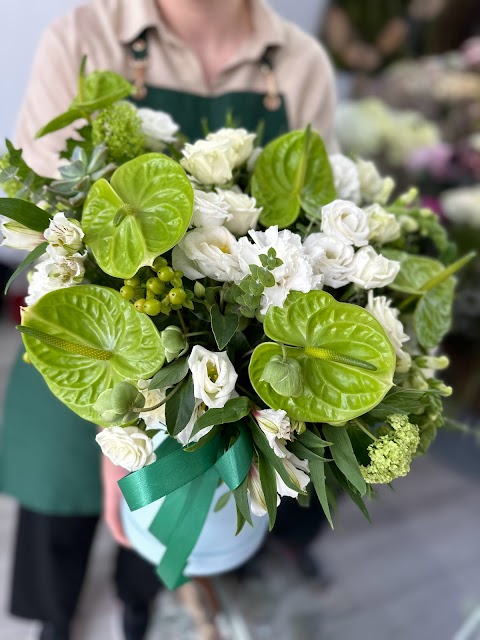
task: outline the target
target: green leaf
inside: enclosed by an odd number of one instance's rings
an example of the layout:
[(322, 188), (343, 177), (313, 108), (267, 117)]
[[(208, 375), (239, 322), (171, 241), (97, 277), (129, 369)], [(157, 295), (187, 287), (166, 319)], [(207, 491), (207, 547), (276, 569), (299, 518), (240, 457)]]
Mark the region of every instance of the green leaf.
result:
[(369, 522), (371, 523), (371, 519), (368, 511), (361, 496), (357, 490), (344, 476), (335, 465), (328, 465), (325, 469), (326, 471), (331, 473), (338, 484), (349, 496)]
[[(249, 376), (255, 391), (266, 404), (275, 410), (284, 409), (291, 418), (302, 421), (338, 424), (366, 413), (380, 402), (392, 386), (396, 360), (394, 349), (379, 322), (364, 309), (356, 305), (338, 302), (330, 295), (322, 291), (312, 291), (308, 293), (291, 292), (282, 308), (271, 306), (267, 312), (264, 324), (264, 332), (272, 339), (283, 344), (265, 343), (258, 346), (252, 355), (249, 367)], [(304, 388), (299, 397), (284, 397), (275, 392), (271, 386), (262, 379), (265, 368), (274, 356), (282, 355), (282, 344), (292, 345), (285, 348), (286, 356), (297, 360), (302, 367)], [(337, 354), (337, 361), (315, 357), (315, 347)]]
[(36, 133), (35, 138), (38, 139), (50, 133), (61, 130), (76, 121), (82, 118), (86, 118), (87, 113), (77, 108), (69, 108), (67, 111), (51, 120)]
[(248, 497), (248, 473), (242, 482), (233, 493), (235, 500), (237, 509), (240, 513), (245, 521), (249, 523), (253, 527)]
[(343, 428), (325, 425), (323, 431), (326, 437), (333, 443), (330, 448), (332, 456), (337, 466), (350, 483), (354, 486), (361, 496), (365, 495), (367, 489), (365, 481), (362, 475), (349, 438), (347, 431)]
[(35, 262), (39, 257), (45, 253), (48, 246), (48, 242), (44, 242), (39, 245), (28, 254), (23, 260), (12, 275), (10, 277), (5, 287), (4, 293), (7, 293), (11, 284), (21, 272)]
[(227, 504), (232, 494), (232, 491), (228, 491), (222, 495), (218, 500), (214, 508), (214, 512), (218, 512), (222, 510)]
[[(92, 406), (103, 391), (113, 388), (118, 381), (148, 379), (162, 366), (164, 360), (163, 347), (157, 330), (150, 318), (137, 312), (118, 292), (108, 288), (94, 285), (79, 285), (47, 293), (35, 304), (22, 310), (22, 326), (34, 334), (22, 337), (31, 361), (40, 372), (55, 395), (72, 410), (86, 420), (106, 426)], [(53, 343), (49, 344), (43, 339), (38, 339), (35, 335), (46, 335)]]
[(258, 464), (260, 479), (260, 481), (265, 499), (269, 520), (269, 524), (270, 532), (273, 528), (275, 523), (277, 511), (277, 484), (275, 472), (268, 460), (265, 456), (260, 453), (258, 455)]
[(0, 214), (14, 220), (19, 223), (32, 230), (42, 233), (48, 228), (51, 220), (51, 216), (41, 208), (30, 202), (15, 198), (0, 198)]
[(217, 345), (220, 350), (223, 350), (235, 333), (238, 327), (240, 320), (238, 314), (231, 314), (223, 315), (216, 303), (210, 310), (212, 328)]
[(198, 432), (207, 427), (236, 422), (250, 413), (250, 408), (248, 397), (239, 397), (228, 400), (223, 408), (210, 408), (201, 416), (197, 420), (191, 435), (195, 436)]
[(111, 185), (103, 178), (94, 183), (87, 197), (83, 210), (82, 225), (86, 235), (86, 242), (90, 247), (101, 269), (114, 277), (125, 278), (133, 277), (141, 266), (152, 266), (155, 258), (175, 246), (187, 230), (191, 218), (193, 206), (193, 189), (185, 173), (179, 164), (166, 156), (158, 153), (150, 153), (138, 157), (117, 168), (111, 179)]
[(382, 401), (368, 414), (377, 420), (384, 420), (390, 415), (396, 413), (407, 415), (414, 412), (423, 404), (421, 400), (432, 394), (438, 395), (438, 392), (432, 389), (427, 390), (423, 389), (409, 389), (393, 388), (385, 397)]
[(321, 207), (335, 199), (335, 191), (332, 173), (325, 148), (319, 135), (315, 131), (296, 131), (283, 135), (267, 145), (257, 160), (252, 178), (252, 194), (263, 209), (260, 219), (261, 224), (265, 226), (278, 225), (280, 229), (290, 226), (298, 217), (302, 208), (313, 216), (319, 218)]
[(316, 493), (325, 515), (332, 529), (334, 528), (329, 505), (326, 489), (324, 462), (319, 460), (310, 460), (309, 464), (310, 476)]
[(192, 416), (195, 405), (195, 399), (193, 391), (193, 381), (192, 376), (188, 376), (181, 384), (180, 390), (171, 397), (167, 402), (165, 406), (165, 414), (168, 432), (172, 436), (176, 436), (186, 427)]
[(152, 379), (148, 387), (150, 390), (155, 389), (161, 389), (172, 386), (184, 379), (189, 370), (188, 363), (186, 358), (182, 358), (177, 360), (165, 367), (159, 370)]
[(310, 461), (315, 460), (326, 462), (330, 462), (331, 460), (324, 457), (306, 447), (297, 441), (288, 444), (288, 449), (296, 456), (301, 459), (305, 459)]
[(455, 288), (456, 283), (454, 277), (449, 277), (446, 281), (425, 293), (421, 298), (417, 305), (414, 315), (414, 324), (416, 336), (421, 346), (426, 349), (430, 349), (435, 347), (439, 344), (450, 329), (452, 321), (452, 306), (454, 298)]
[(322, 438), (311, 431), (307, 429), (305, 432), (297, 436), (297, 440), (306, 447), (310, 449), (314, 449), (318, 448), (323, 449), (327, 446), (331, 445), (332, 443), (322, 439)]
[(389, 259), (400, 262), (400, 270), (394, 282), (388, 286), (392, 289), (411, 294), (421, 294), (424, 290), (425, 285), (433, 278), (442, 272), (445, 269), (442, 263), (431, 258), (421, 256), (417, 256), (394, 250), (384, 249), (381, 253)]

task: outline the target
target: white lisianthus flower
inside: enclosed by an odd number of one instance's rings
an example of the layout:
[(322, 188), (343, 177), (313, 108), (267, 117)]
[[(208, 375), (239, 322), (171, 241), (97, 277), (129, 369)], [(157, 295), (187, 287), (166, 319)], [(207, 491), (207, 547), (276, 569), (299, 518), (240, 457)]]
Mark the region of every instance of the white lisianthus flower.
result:
[(69, 287), (82, 282), (85, 272), (84, 259), (79, 253), (68, 256), (58, 255), (53, 259), (45, 261), (45, 271), (47, 275), (55, 284), (57, 288)]
[(206, 409), (206, 405), (201, 401), (197, 400), (191, 417), (185, 428), (181, 432), (177, 434), (176, 439), (184, 446), (190, 443), (198, 442), (203, 437), (208, 434), (213, 427), (213, 425), (204, 428), (192, 437), (192, 433), (197, 419), (205, 413)]
[(351, 281), (351, 274), (353, 273), (354, 249), (351, 245), (348, 245), (335, 238), (327, 236), (322, 233), (314, 233), (307, 237), (304, 243), (305, 250), (312, 259), (313, 263), (314, 273), (322, 275), (324, 285), (336, 288), (343, 287)]
[(332, 169), (337, 197), (342, 200), (347, 200), (353, 202), (358, 205), (361, 199), (360, 192), (360, 182), (357, 168), (355, 162), (343, 154), (338, 153), (329, 156), (330, 165)]
[(375, 202), (382, 205), (386, 204), (395, 186), (393, 179), (390, 176), (383, 178), (379, 173), (374, 163), (370, 161), (359, 159), (356, 163), (358, 173), (360, 181), (360, 190), (363, 203), (370, 204)]
[(230, 148), (230, 143), (228, 139), (221, 139), (217, 140), (200, 140), (192, 144), (186, 144), (182, 152), (184, 157), (180, 162), (181, 166), (197, 180), (200, 184), (211, 185), (220, 185), (225, 184), (231, 180), (233, 176), (233, 166), (229, 156)]
[(270, 305), (282, 307), (290, 291), (298, 291), (306, 293), (314, 289), (322, 289), (322, 276), (314, 274), (312, 258), (304, 251), (300, 236), (288, 230), (279, 231), (277, 226), (270, 227), (265, 231), (249, 231), (249, 235), (253, 241), (253, 245), (246, 236), (238, 240), (238, 250), (239, 272), (235, 282), (240, 282), (244, 277), (250, 274), (250, 265), (256, 265), (261, 266), (260, 255), (266, 254), (271, 247), (275, 250), (277, 258), (281, 260), (283, 264), (271, 270), (275, 280), (275, 285), (265, 288), (261, 300), (261, 310), (262, 314), (266, 313)]
[(55, 215), (50, 223), (49, 227), (44, 233), (45, 239), (50, 243), (47, 252), (52, 256), (70, 256), (77, 253), (83, 246), (84, 233), (79, 223), (74, 219), (66, 218), (64, 213), (60, 212)]
[(220, 142), (220, 143), (227, 142), (228, 146), (227, 154), (232, 168), (236, 168), (247, 162), (253, 151), (253, 143), (257, 134), (249, 133), (246, 129), (240, 128), (236, 129), (228, 128), (223, 128), (215, 132), (211, 133), (207, 135), (207, 141)]
[(176, 135), (179, 129), (179, 125), (173, 120), (170, 114), (160, 111), (153, 110), (148, 108), (139, 108), (137, 112), (142, 124), (142, 129), (145, 139), (146, 146), (154, 151), (160, 151), (164, 149), (166, 143), (174, 143), (176, 140)]
[[(139, 390), (145, 398), (145, 407), (152, 407), (162, 402), (165, 398), (165, 389), (157, 389), (149, 390), (148, 387), (151, 381), (149, 380), (137, 380), (137, 386)], [(165, 403), (161, 406), (153, 411), (147, 411), (139, 413), (139, 417), (144, 420), (145, 423), (148, 428), (155, 428), (164, 427), (166, 423), (165, 414)]]
[(222, 226), (224, 223), (232, 218), (228, 205), (221, 191), (217, 193), (213, 192), (205, 192), (194, 188), (194, 198), (193, 213), (191, 223), (196, 227), (215, 227)]
[(403, 350), (402, 345), (411, 338), (405, 333), (403, 325), (399, 319), (400, 313), (398, 309), (392, 307), (392, 300), (384, 296), (378, 296), (374, 297), (373, 291), (370, 290), (368, 294), (368, 302), (365, 309), (373, 315), (383, 327), (387, 335), (395, 350), (397, 357), (397, 370), (403, 373), (407, 372), (411, 364), (411, 357), (409, 353)]
[(351, 281), (364, 289), (371, 289), (384, 287), (394, 281), (400, 269), (400, 263), (386, 258), (382, 254), (377, 254), (371, 245), (360, 249), (355, 255), (353, 263), (353, 271), (350, 277)]
[(43, 233), (32, 230), (17, 222), (12, 220), (2, 220), (0, 229), (3, 239), (0, 246), (8, 247), (19, 250), (31, 251), (43, 242), (46, 242)]
[(152, 440), (148, 437), (144, 431), (136, 427), (124, 427), (114, 426), (102, 430), (96, 437), (96, 441), (100, 446), (102, 451), (115, 465), (120, 466), (126, 469), (130, 472), (135, 472), (156, 461), (156, 454), (154, 453)]
[(187, 278), (194, 280), (206, 277), (210, 277), (221, 282), (229, 282), (234, 280), (238, 273), (238, 253), (237, 240), (225, 227), (207, 227), (192, 230), (187, 233), (173, 250), (172, 255), (172, 265), (175, 270), (181, 270)]
[(392, 242), (400, 237), (401, 233), (401, 227), (395, 215), (384, 210), (382, 206), (376, 203), (366, 208), (365, 211), (367, 213), (369, 226), (370, 229), (369, 240), (375, 242), (382, 244)]
[(259, 426), (267, 438), (270, 446), (276, 455), (283, 458), (286, 454), (284, 449), (280, 448), (278, 440), (291, 440), (291, 423), (285, 411), (281, 410), (276, 410), (268, 409), (266, 410), (256, 410), (251, 413)]
[(196, 399), (201, 401), (209, 408), (221, 408), (230, 399), (236, 383), (238, 376), (226, 352), (212, 352), (196, 344), (193, 348), (188, 360), (188, 364), (192, 374), (194, 389), (194, 395)]
[(321, 230), (325, 235), (335, 238), (341, 242), (359, 247), (367, 245), (369, 233), (368, 217), (364, 210), (355, 205), (354, 203), (346, 200), (336, 200), (322, 208)]
[(217, 192), (222, 195), (228, 206), (230, 217), (225, 221), (224, 226), (236, 236), (242, 236), (247, 234), (250, 229), (256, 229), (258, 219), (262, 211), (262, 207), (257, 207), (256, 199), (242, 192), (237, 186), (230, 190), (223, 190), (217, 189)]

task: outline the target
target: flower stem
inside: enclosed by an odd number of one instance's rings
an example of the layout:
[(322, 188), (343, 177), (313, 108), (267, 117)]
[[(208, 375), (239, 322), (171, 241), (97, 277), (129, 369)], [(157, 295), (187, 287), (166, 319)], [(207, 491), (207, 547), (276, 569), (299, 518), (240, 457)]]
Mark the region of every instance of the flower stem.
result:
[(354, 424), (373, 440), (376, 441), (379, 439), (373, 434), (370, 431), (359, 419), (355, 419), (354, 421), (353, 419)]
[(177, 310), (177, 314), (180, 322), (183, 333), (186, 334), (188, 331), (187, 327), (184, 320), (180, 310)]
[(184, 334), (184, 336), (185, 338), (198, 336), (203, 335), (211, 335), (211, 332), (209, 331), (199, 331), (195, 332), (191, 332)]
[(132, 408), (132, 411), (136, 413), (141, 413), (153, 411), (159, 408), (165, 404), (169, 399), (175, 395), (182, 385), (183, 381), (179, 382), (175, 388), (168, 394), (165, 397), (162, 401), (155, 405), (150, 407), (136, 408)]

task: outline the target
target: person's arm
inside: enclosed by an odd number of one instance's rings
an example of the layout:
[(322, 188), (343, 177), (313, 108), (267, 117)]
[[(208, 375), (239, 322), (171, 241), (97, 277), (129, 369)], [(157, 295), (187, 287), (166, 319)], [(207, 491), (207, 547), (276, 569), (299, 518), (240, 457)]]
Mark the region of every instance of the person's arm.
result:
[(103, 514), (107, 525), (114, 538), (119, 544), (128, 547), (132, 546), (129, 541), (124, 532), (120, 515), (120, 504), (122, 496), (121, 491), (118, 485), (119, 480), (128, 474), (127, 470), (115, 465), (104, 455), (102, 455), (102, 473), (103, 495)]

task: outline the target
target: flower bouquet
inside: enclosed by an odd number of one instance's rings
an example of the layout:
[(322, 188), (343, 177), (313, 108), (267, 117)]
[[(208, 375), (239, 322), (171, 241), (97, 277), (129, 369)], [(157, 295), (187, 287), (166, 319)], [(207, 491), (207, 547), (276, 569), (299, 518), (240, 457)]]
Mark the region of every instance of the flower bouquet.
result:
[(11, 221), (3, 223), (4, 245), (32, 249), (19, 268), (31, 267), (29, 290), (20, 327), (28, 357), (54, 393), (70, 410), (102, 427), (96, 439), (107, 457), (132, 472), (119, 482), (129, 508), (134, 512), (165, 497), (149, 529), (167, 547), (157, 571), (171, 589), (182, 583), (186, 564), (203, 528), (219, 483), (223, 488), (216, 510), (230, 503), (237, 515), (237, 533), (256, 516), (267, 514), (273, 528), (279, 503), (285, 495), (305, 502), (315, 493), (330, 524), (334, 492), (345, 491), (368, 518), (364, 501), (378, 485), (407, 474), (413, 458), (426, 452), (438, 429), (445, 424), (441, 399), (452, 392), (434, 374), (448, 362), (435, 351), (450, 327), (456, 272), (470, 257), (448, 264), (448, 237), (433, 213), (419, 207), (415, 189), (393, 199), (393, 180), (381, 177), (372, 162), (336, 155), (329, 158), (319, 135), (310, 129), (288, 133), (259, 148), (259, 135), (231, 126), (209, 134), (193, 144), (183, 142), (170, 116), (139, 109), (126, 101), (133, 88), (112, 72), (81, 73), (78, 95), (69, 110), (47, 125), (40, 136), (82, 119), (78, 138), (67, 142), (59, 177), (49, 179), (35, 174), (9, 142), (1, 179), (11, 197), (1, 200), (0, 212)]

